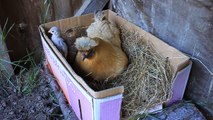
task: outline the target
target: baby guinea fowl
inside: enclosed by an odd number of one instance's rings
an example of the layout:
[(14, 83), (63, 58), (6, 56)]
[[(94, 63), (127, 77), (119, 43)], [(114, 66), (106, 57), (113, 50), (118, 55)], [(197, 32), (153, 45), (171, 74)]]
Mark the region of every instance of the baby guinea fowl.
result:
[(51, 28), (48, 32), (52, 34), (51, 39), (52, 40), (54, 44), (60, 52), (65, 58), (67, 58), (68, 50), (67, 44), (66, 44), (64, 40), (61, 36), (61, 32), (59, 28), (55, 26)]
[(93, 79), (98, 81), (105, 80), (109, 78), (111, 79), (123, 72), (123, 71), (127, 66), (128, 60), (126, 55), (120, 48), (113, 45), (105, 40), (98, 38), (81, 37), (76, 39), (75, 45), (78, 51), (75, 61), (77, 66), (83, 71), (85, 75), (90, 75)]

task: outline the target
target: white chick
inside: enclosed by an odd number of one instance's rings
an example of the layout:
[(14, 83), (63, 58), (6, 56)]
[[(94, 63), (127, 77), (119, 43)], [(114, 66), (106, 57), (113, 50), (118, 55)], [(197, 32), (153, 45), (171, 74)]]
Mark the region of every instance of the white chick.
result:
[(67, 45), (64, 40), (61, 36), (61, 32), (59, 28), (55, 26), (51, 28), (48, 32), (52, 34), (51, 39), (52, 40), (54, 44), (63, 56), (66, 58), (68, 53), (68, 49)]

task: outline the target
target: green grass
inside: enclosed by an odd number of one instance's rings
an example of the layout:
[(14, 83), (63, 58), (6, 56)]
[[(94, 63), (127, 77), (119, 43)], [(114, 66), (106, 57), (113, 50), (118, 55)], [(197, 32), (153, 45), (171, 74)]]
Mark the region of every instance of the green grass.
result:
[[(0, 89), (5, 95), (3, 96), (8, 96), (9, 94), (8, 88), (14, 90), (14, 89), (20, 92), (27, 94), (31, 93), (36, 86), (38, 82), (37, 83), (37, 78), (40, 72), (40, 69), (36, 64), (33, 58), (34, 52), (29, 53), (28, 49), (27, 51), (27, 55), (20, 59), (21, 60), (11, 62), (10, 60), (7, 60), (3, 58), (0, 58)], [(0, 30), (0, 44), (4, 44), (8, 36), (13, 28), (15, 24), (12, 24), (10, 27), (8, 24), (8, 20), (7, 18), (3, 26), (0, 26), (4, 29)], [(7, 65), (11, 65), (13, 66), (13, 70), (20, 69), (19, 74), (14, 77), (14, 73), (10, 71), (8, 71)], [(0, 56), (7, 54), (12, 51), (4, 50), (6, 51), (0, 50)], [(45, 4), (49, 4), (49, 0), (45, 0)], [(46, 11), (46, 15), (45, 16), (47, 15), (48, 11)]]
[(49, 12), (51, 4), (51, 0), (44, 0), (43, 3), (41, 10), (41, 16), (40, 23), (42, 23), (42, 24), (47, 22), (49, 18)]
[(32, 68), (32, 70), (30, 70), (28, 75), (25, 80), (25, 83), (22, 90), (23, 93), (27, 94), (31, 93), (36, 86), (37, 85), (37, 81), (36, 80), (39, 73), (39, 69), (35, 67), (36, 68)]
[(58, 105), (59, 104), (57, 99), (53, 92), (52, 92), (49, 94), (52, 102)]
[[(8, 60), (6, 60), (2, 58), (0, 58), (0, 90), (7, 95), (9, 94), (5, 88), (5, 84), (9, 84), (10, 86), (15, 87), (15, 86), (11, 80), (12, 79), (10, 79), (13, 74), (14, 73), (10, 73), (8, 70), (8, 68), (6, 68), (7, 64), (16, 65), (18, 64), (12, 62)], [(5, 22), (1, 28), (4, 28), (0, 30), (0, 44), (1, 44), (0, 46), (3, 46), (5, 43), (7, 37), (14, 26), (16, 24), (12, 24), (8, 29), (8, 17)], [(6, 50), (7, 51), (5, 51), (1, 49), (0, 54), (0, 56), (3, 56), (4, 54), (8, 54), (8, 52), (11, 52)], [(6, 82), (5, 80), (6, 78)]]
[(22, 59), (27, 59), (22, 61), (24, 64), (25, 65), (29, 64), (29, 69), (21, 69), (20, 73), (19, 74), (20, 78), (17, 80), (17, 84), (19, 84), (19, 88), (18, 91), (26, 94), (30, 94), (34, 89), (37, 85), (38, 84), (38, 80), (37, 79), (40, 72), (40, 69), (36, 64), (32, 56), (33, 56), (34, 53), (32, 52), (30, 53), (27, 51), (28, 54)]
[(1, 36), (0, 40), (2, 40), (2, 42), (5, 42), (6, 38), (7, 37), (9, 33), (12, 29), (14, 27), (15, 23), (12, 24), (9, 28), (8, 30), (7, 28), (8, 22), (8, 18), (7, 18), (3, 26), (4, 27), (0, 26), (3, 28), (1, 32), (0, 30), (0, 38)]
[[(12, 88), (17, 90), (20, 93), (30, 94), (37, 85), (38, 81), (37, 79), (40, 72), (40, 69), (36, 64), (32, 56), (33, 56), (33, 52), (31, 53), (27, 52), (29, 53), (21, 59), (17, 61), (13, 61), (13, 62), (2, 59), (0, 59), (0, 72), (1, 72), (3, 76), (2, 75), (2, 79), (0, 75), (0, 90), (2, 90), (5, 94), (6, 96), (9, 95), (6, 89), (4, 88), (12, 87)], [(14, 66), (13, 69), (14, 70), (18, 68), (20, 68), (20, 71), (16, 78), (16, 80), (12, 79), (13, 74), (9, 72), (8, 71), (3, 64), (6, 63), (10, 64)], [(5, 84), (3, 86), (3, 81), (4, 83), (6, 79), (6, 87)], [(27, 67), (28, 65), (28, 69)]]

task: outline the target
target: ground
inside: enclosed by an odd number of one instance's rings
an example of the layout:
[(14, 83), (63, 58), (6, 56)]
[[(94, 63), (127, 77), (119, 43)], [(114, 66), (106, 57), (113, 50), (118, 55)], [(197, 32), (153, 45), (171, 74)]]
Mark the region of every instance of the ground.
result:
[[(4, 90), (0, 90), (0, 120), (21, 120), (25, 119), (36, 120), (58, 120), (65, 119), (61, 111), (60, 104), (56, 98), (54, 93), (50, 85), (46, 76), (50, 76), (44, 72), (42, 68), (38, 67), (34, 67), (34, 68), (29, 70), (22, 74), (17, 75), (12, 78), (14, 87), (4, 87)], [(205, 120), (205, 117), (199, 111), (195, 106), (195, 105), (190, 102), (180, 102), (182, 103), (175, 104), (170, 107), (166, 108), (159, 112), (154, 114), (145, 114), (133, 116), (130, 120), (155, 120), (157, 119), (162, 120), (166, 119), (167, 120), (174, 120), (178, 119), (181, 120), (186, 119), (195, 120), (193, 119), (201, 120)], [(69, 115), (69, 119), (74, 120), (78, 120), (71, 108), (69, 108), (71, 113)], [(35, 82), (29, 81), (31, 79)], [(52, 77), (51, 80), (55, 80)], [(18, 80), (19, 82), (13, 82)], [(20, 78), (22, 82), (20, 83)], [(7, 96), (6, 93), (7, 90)]]
[(152, 114), (154, 113), (143, 115), (141, 115), (139, 119), (136, 120), (206, 120), (206, 119), (202, 114), (195, 106), (194, 104), (189, 101), (181, 101), (181, 102), (174, 104), (171, 106), (162, 110), (158, 111), (159, 112)]
[[(2, 95), (5, 93), (2, 91), (0, 91), (1, 98), (0, 99), (0, 119), (3, 120), (9, 120), (18, 119), (18, 120), (22, 119), (39, 120), (54, 119), (58, 120), (59, 119), (63, 119), (63, 116), (61, 112), (60, 108), (52, 90), (51, 89), (44, 76), (44, 74), (42, 74), (42, 69), (37, 69), (40, 71), (39, 72), (35, 78), (36, 83), (35, 88), (34, 86), (32, 90), (25, 90), (29, 88), (23, 86), (22, 84), (22, 90), (7, 88), (9, 89), (5, 88), (3, 89), (7, 91), (7, 95)], [(19, 85), (14, 83), (15, 87), (18, 88), (21, 86)], [(21, 77), (17, 76), (12, 80), (18, 80), (16, 79)], [(23, 74), (26, 75), (28, 74)]]

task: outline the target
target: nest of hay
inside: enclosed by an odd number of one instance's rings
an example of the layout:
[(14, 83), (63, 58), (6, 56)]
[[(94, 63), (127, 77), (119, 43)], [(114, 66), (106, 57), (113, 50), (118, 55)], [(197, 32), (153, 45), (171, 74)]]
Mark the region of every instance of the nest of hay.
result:
[[(121, 27), (120, 29), (121, 33), (122, 47), (129, 59), (129, 64), (127, 69), (120, 75), (112, 80), (106, 80), (102, 82), (87, 80), (86, 81), (90, 87), (97, 91), (114, 87), (119, 86), (124, 86), (124, 90), (122, 108), (122, 117), (128, 118), (129, 117), (137, 114), (141, 114), (145, 112), (149, 109), (167, 100), (171, 97), (172, 87), (171, 89), (172, 83), (172, 72), (171, 68), (167, 59), (160, 56), (154, 49), (151, 43), (146, 40), (140, 35), (136, 32), (131, 32)], [(86, 77), (82, 76), (84, 79)]]
[(124, 50), (128, 56), (129, 60), (129, 65), (126, 71), (125, 71), (119, 76), (110, 83), (114, 86), (118, 86), (123, 85), (125, 90), (124, 91), (124, 95), (122, 106), (122, 111), (124, 116), (127, 117), (138, 114), (146, 113), (149, 108), (155, 107), (154, 106), (167, 100), (171, 97), (172, 87), (172, 71), (168, 61), (168, 59), (161, 57), (154, 49), (151, 43), (146, 40), (140, 35), (136, 32), (130, 32), (122, 28), (121, 27), (121, 32), (122, 46)]

